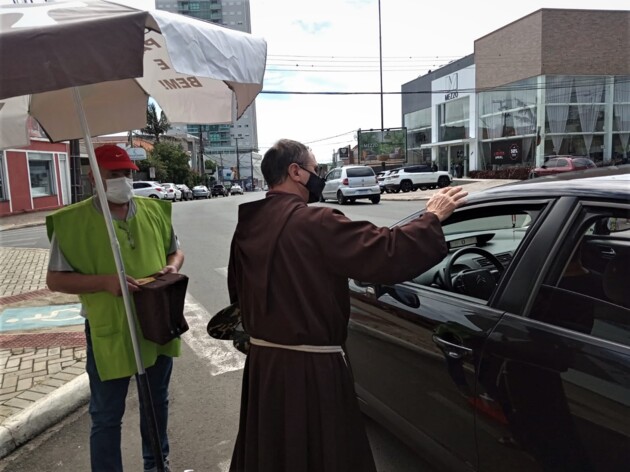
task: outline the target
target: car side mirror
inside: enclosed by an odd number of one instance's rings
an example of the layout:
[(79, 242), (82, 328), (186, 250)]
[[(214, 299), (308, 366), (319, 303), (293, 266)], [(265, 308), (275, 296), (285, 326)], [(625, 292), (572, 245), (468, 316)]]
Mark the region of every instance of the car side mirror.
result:
[(545, 169), (548, 167), (546, 165), (542, 165), (541, 168)]

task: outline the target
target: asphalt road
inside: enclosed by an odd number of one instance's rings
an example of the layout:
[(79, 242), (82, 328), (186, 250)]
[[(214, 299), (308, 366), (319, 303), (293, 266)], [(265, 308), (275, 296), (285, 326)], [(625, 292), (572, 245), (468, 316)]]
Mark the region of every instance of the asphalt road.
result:
[[(227, 471), (237, 429), (243, 356), (235, 351), (226, 368), (217, 368), (217, 364), (206, 351), (208, 339), (202, 329), (206, 319), (199, 318), (197, 331), (191, 329), (183, 346), (183, 354), (175, 363), (171, 389), (171, 411), (169, 429), (173, 470), (220, 472)], [(175, 203), (173, 210), (173, 221), (186, 261), (182, 272), (190, 276), (189, 293), (207, 311), (202, 317), (214, 313), (227, 304), (226, 274), (231, 236), (236, 225), (238, 204), (265, 197), (263, 191), (239, 196)], [(0, 462), (0, 471), (30, 472), (66, 470), (89, 470), (89, 416), (85, 407)], [(381, 427), (366, 418), (366, 425), (379, 471), (413, 472), (428, 470), (420, 458)], [(378, 225), (388, 226), (423, 207), (423, 202), (402, 202), (382, 201), (377, 205), (360, 202), (345, 207), (334, 203), (316, 204), (337, 207), (354, 220), (368, 220)], [(123, 426), (123, 451), (125, 470), (137, 470), (141, 463), (137, 393), (132, 385)], [(45, 230), (43, 226), (2, 232), (0, 246), (48, 248)]]

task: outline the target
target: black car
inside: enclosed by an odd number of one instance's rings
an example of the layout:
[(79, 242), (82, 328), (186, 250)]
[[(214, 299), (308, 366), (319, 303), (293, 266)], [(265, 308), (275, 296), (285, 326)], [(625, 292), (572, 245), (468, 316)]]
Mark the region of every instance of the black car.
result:
[(362, 410), (416, 449), (438, 471), (627, 471), (630, 463), (630, 170), (621, 168), (586, 170), (579, 178), (547, 177), (494, 188), (469, 196), (467, 203), (442, 224), (450, 252), (439, 265), (407, 282), (393, 285), (370, 284), (366, 281), (351, 280), (351, 317), (347, 346)]
[(219, 184), (212, 186), (211, 193), (211, 197), (220, 196), (226, 197), (229, 196), (229, 192), (224, 185)]

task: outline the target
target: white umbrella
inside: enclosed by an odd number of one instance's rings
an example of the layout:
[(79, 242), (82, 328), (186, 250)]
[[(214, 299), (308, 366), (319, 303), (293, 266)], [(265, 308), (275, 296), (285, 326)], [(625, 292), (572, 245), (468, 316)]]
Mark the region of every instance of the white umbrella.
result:
[[(105, 1), (82, 0), (62, 2), (0, 6), (0, 149), (28, 145), (27, 122), (30, 116), (38, 122), (53, 142), (84, 137), (100, 201), (107, 201), (93, 150), (91, 136), (142, 128), (146, 125), (147, 97), (153, 97), (172, 122), (229, 123), (241, 116), (261, 90), (266, 62), (266, 44), (263, 39), (189, 17), (161, 11), (143, 11)], [(140, 393), (149, 396), (121, 255), (108, 206), (102, 205), (121, 285), (137, 364)], [(163, 468), (158, 440), (154, 437), (156, 462)]]

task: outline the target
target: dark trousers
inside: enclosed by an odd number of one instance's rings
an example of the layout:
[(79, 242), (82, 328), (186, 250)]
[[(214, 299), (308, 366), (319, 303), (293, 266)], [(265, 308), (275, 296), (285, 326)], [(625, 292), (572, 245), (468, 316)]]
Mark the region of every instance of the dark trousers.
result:
[[(121, 428), (130, 377), (101, 381), (96, 368), (88, 322), (86, 321), (87, 356), (86, 368), (89, 378), (91, 395), (89, 407), (92, 422), (90, 437), (91, 468), (94, 472), (98, 471), (117, 472), (123, 470), (121, 452)], [(146, 373), (150, 388), (153, 405), (157, 421), (157, 426), (164, 458), (169, 455), (169, 446), (167, 434), (168, 408), (168, 387), (171, 375), (173, 362), (171, 357), (159, 356), (153, 366), (146, 368)], [(149, 432), (142, 410), (142, 398), (140, 398), (140, 425), (142, 441), (142, 448), (145, 471), (154, 470), (156, 466), (151, 447)]]

